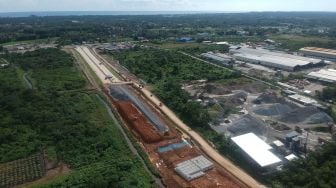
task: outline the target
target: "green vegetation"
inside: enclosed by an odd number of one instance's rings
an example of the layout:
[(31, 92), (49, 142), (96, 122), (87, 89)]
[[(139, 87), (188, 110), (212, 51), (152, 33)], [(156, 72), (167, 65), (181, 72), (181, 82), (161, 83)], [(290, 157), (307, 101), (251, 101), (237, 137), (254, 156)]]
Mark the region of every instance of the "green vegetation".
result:
[(174, 50), (178, 50), (193, 54), (197, 55), (211, 51), (216, 52), (228, 52), (228, 45), (205, 44), (203, 43), (189, 43), (173, 42), (175, 43), (169, 42), (158, 42), (154, 43), (152, 42), (143, 43), (145, 44), (145, 45), (157, 48), (164, 49)]
[(193, 80), (206, 79), (210, 81), (234, 77), (239, 76), (233, 73), (223, 69), (219, 69), (211, 65), (205, 64), (183, 55), (174, 51), (160, 50), (143, 50), (140, 49), (119, 53), (112, 54), (116, 58), (132, 72), (137, 75), (146, 82), (154, 86), (154, 93), (159, 96), (162, 100), (166, 102), (168, 106), (174, 110), (186, 123), (195, 127), (207, 127), (207, 123), (209, 122), (209, 114), (197, 103), (189, 100), (190, 96), (185, 91), (181, 89), (181, 82)]
[(174, 51), (164, 50), (157, 50), (153, 49), (147, 50), (137, 49), (135, 50), (131, 50), (120, 53), (114, 53), (112, 54), (115, 58), (120, 60), (122, 64), (126, 66), (131, 72), (137, 75), (148, 83), (151, 84), (163, 83), (168, 80), (171, 79), (178, 82), (202, 79), (206, 79), (210, 81), (215, 80), (228, 78), (232, 77), (234, 73), (221, 69), (219, 69), (211, 65), (205, 64), (201, 62), (185, 56)]
[(324, 101), (332, 100), (336, 101), (336, 87), (326, 87), (328, 88), (324, 88), (322, 92), (320, 92), (317, 94), (318, 96), (321, 100), (326, 100)]
[(332, 38), (328, 37), (307, 35), (276, 35), (278, 36), (274, 36), (271, 38), (277, 42), (278, 42), (282, 43), (282, 47), (288, 49), (292, 51), (298, 51), (300, 48), (310, 46), (328, 48), (334, 48), (336, 45), (336, 38)]
[[(67, 164), (73, 169), (71, 173), (45, 186), (60, 187), (72, 187), (76, 186), (87, 187), (109, 187), (113, 186), (120, 187), (150, 187), (153, 182), (136, 156), (132, 155), (126, 143), (105, 108), (94, 94), (87, 93), (85, 88), (86, 82), (74, 65), (72, 57), (63, 51), (55, 49), (41, 50), (21, 55), (17, 54), (7, 55), (6, 59), (15, 65), (7, 69), (0, 70), (0, 107), (1, 111), (0, 118), (1, 125), (0, 130), (0, 161), (5, 162), (27, 157), (43, 149), (51, 151), (51, 157)], [(16, 69), (21, 69), (31, 73), (31, 77), (34, 84), (34, 89), (25, 89)]]
[(274, 178), (273, 187), (287, 187), (291, 188), (298, 187), (309, 187), (313, 188), (317, 187), (330, 188), (336, 187), (336, 183), (335, 179), (336, 173), (336, 143), (331, 144), (327, 145), (322, 149), (310, 154), (306, 159), (293, 161), (287, 165), (282, 173), (278, 176)]
[(329, 107), (329, 112), (334, 120), (335, 122), (336, 120), (336, 103), (335, 105), (336, 99), (336, 87), (332, 86), (329, 87), (325, 88), (324, 88), (322, 92), (318, 92), (317, 95), (319, 98), (320, 99), (326, 101), (332, 101), (333, 103), (333, 105)]
[(39, 153), (40, 154), (35, 154), (29, 157), (2, 164), (0, 164), (0, 187), (13, 187), (20, 184), (24, 183), (28, 181), (32, 181), (41, 178), (45, 173), (45, 169), (43, 155)]

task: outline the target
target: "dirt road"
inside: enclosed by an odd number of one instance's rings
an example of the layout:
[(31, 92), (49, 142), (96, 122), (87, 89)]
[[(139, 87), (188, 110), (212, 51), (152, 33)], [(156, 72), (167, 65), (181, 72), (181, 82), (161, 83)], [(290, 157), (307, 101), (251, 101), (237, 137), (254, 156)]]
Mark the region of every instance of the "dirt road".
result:
[[(230, 161), (221, 155), (204, 140), (199, 134), (194, 131), (180, 120), (175, 114), (156, 97), (145, 87), (140, 90), (146, 98), (158, 108), (170, 119), (183, 131), (190, 136), (211, 159), (215, 161), (230, 173), (238, 179), (247, 186), (255, 188), (256, 187), (266, 187), (255, 180), (241, 169), (235, 165)], [(90, 58), (85, 56), (87, 56), (83, 51), (79, 49), (79, 53), (83, 54), (86, 59), (90, 60)], [(101, 76), (99, 76), (104, 82), (105, 78)], [(137, 80), (133, 80), (134, 84), (138, 82)], [(101, 62), (95, 62), (99, 64)], [(101, 72), (97, 74), (102, 74)], [(97, 58), (95, 59), (100, 61)], [(99, 68), (97, 71), (99, 72)], [(101, 59), (102, 57), (98, 58)]]

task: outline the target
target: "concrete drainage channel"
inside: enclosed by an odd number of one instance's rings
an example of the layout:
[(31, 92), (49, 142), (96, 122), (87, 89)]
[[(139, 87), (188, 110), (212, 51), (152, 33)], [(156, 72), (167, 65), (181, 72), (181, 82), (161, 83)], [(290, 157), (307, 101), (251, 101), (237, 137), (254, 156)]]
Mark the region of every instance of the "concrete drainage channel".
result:
[(144, 160), (133, 145), (131, 140), (130, 140), (128, 136), (120, 124), (118, 119), (116, 117), (112, 111), (110, 107), (100, 96), (96, 94), (96, 96), (98, 99), (104, 106), (107, 109), (108, 113), (115, 123), (118, 128), (121, 132), (126, 141), (126, 142), (132, 153), (138, 157), (143, 165), (145, 169), (150, 175), (157, 185), (162, 188), (165, 187), (161, 179), (156, 177), (148, 168)]

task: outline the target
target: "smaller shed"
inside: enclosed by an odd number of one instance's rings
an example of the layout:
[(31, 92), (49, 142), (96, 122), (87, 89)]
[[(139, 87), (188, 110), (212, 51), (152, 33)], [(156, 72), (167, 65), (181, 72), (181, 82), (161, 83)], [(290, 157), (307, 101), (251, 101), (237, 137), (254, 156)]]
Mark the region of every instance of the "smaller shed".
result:
[(204, 156), (200, 155), (201, 156), (196, 157), (178, 164), (177, 165), (175, 168), (175, 171), (186, 180), (189, 181), (200, 177), (206, 174), (204, 172), (213, 168), (214, 166), (214, 164), (206, 158)]

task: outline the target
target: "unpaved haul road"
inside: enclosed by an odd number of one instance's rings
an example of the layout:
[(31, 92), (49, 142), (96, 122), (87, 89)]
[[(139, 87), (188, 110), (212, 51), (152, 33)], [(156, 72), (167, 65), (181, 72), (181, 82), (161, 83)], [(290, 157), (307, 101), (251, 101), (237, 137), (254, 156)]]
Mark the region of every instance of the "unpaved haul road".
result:
[[(247, 186), (253, 188), (266, 187), (261, 184), (241, 169), (235, 165), (230, 161), (221, 155), (206, 141), (197, 133), (190, 128), (177, 117), (173, 111), (172, 111), (166, 106), (146, 88), (142, 88), (140, 91), (142, 92), (144, 96), (158, 108), (170, 119), (183, 131), (191, 137), (199, 146), (203, 151), (206, 154), (214, 161), (216, 162), (230, 173), (239, 180)], [(92, 61), (90, 57), (84, 52), (83, 53), (81, 49), (77, 49), (87, 62), (93, 65), (92, 66), (90, 65), (93, 69), (95, 73), (99, 76), (103, 83), (106, 82), (104, 74), (102, 70), (98, 69), (95, 71), (94, 65), (102, 63), (97, 58), (93, 58), (99, 62), (93, 63), (88, 61)], [(82, 47), (88, 50), (86, 53), (90, 52), (87, 47)], [(138, 83), (138, 80), (133, 80), (134, 83)], [(107, 70), (109, 74), (113, 75), (109, 72), (111, 71)], [(98, 58), (102, 60), (102, 57)], [(102, 78), (101, 74), (104, 75)], [(107, 82), (110, 83), (112, 82)]]

